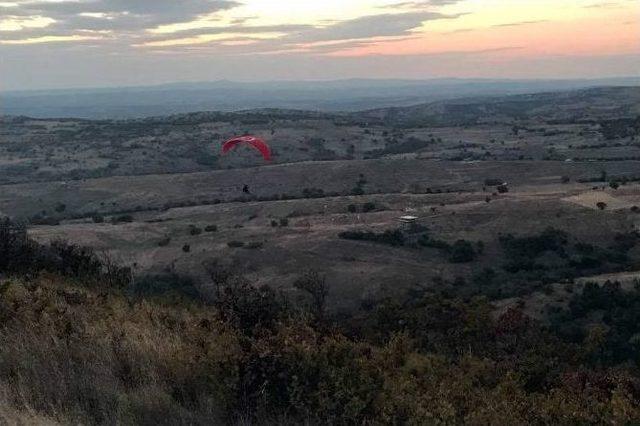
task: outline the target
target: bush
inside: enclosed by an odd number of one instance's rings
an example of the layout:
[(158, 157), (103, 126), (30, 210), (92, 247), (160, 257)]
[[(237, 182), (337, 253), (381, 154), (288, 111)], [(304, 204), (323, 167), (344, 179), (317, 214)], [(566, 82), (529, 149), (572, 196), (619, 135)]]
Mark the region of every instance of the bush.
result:
[(160, 296), (178, 294), (186, 296), (195, 299), (199, 298), (199, 293), (196, 288), (194, 280), (190, 277), (173, 273), (156, 275), (145, 275), (136, 279), (131, 290), (134, 295), (140, 297)]
[(512, 257), (534, 258), (546, 251), (561, 253), (568, 241), (568, 235), (566, 232), (552, 228), (549, 228), (538, 235), (530, 236), (518, 237), (508, 234), (499, 238), (499, 240), (507, 256)]
[(473, 261), (476, 257), (476, 253), (471, 242), (464, 240), (458, 240), (451, 246), (449, 254), (449, 261), (453, 263), (464, 263)]
[(357, 206), (355, 204), (351, 204), (347, 206), (347, 211), (350, 213), (356, 213), (357, 211)]
[(27, 230), (24, 224), (16, 223), (6, 218), (0, 220), (0, 273), (19, 274), (30, 274), (45, 271), (83, 280), (87, 285), (92, 284), (100, 280), (108, 281), (114, 286), (122, 286), (128, 283), (128, 269), (113, 264), (106, 258), (99, 258), (91, 249), (68, 243), (61, 240), (52, 241), (49, 245), (40, 244), (30, 239), (27, 234)]
[(324, 190), (317, 188), (304, 188), (302, 194), (304, 198), (323, 198), (325, 195)]
[(51, 217), (47, 217), (35, 216), (30, 219), (29, 223), (33, 225), (48, 226), (56, 226), (60, 224), (60, 222), (58, 219)]
[(422, 140), (414, 137), (410, 137), (406, 140), (390, 145), (389, 145), (382, 149), (373, 150), (370, 154), (372, 158), (377, 158), (382, 156), (391, 154), (414, 153), (426, 148), (431, 145), (435, 142), (433, 139), (429, 140)]
[(216, 225), (209, 225), (204, 228), (205, 232), (211, 233), (212, 232), (217, 232), (218, 230), (218, 226)]
[(328, 294), (328, 288), (326, 284), (326, 277), (315, 271), (309, 271), (304, 274), (294, 282), (294, 287), (307, 293), (311, 300), (310, 303), (311, 311), (317, 321), (321, 321), (324, 319), (326, 310), (326, 301)]
[(202, 229), (194, 225), (189, 225), (188, 231), (190, 235), (194, 236), (199, 235), (202, 233)]
[(279, 221), (279, 225), (282, 227), (287, 227), (289, 224), (289, 220), (286, 218), (281, 218)]
[(158, 246), (162, 247), (167, 246), (170, 244), (171, 240), (171, 238), (167, 236), (167, 237), (162, 239), (158, 242)]
[(233, 248), (239, 248), (244, 246), (245, 244), (244, 242), (235, 240), (234, 240), (227, 242), (228, 247)]
[(103, 216), (99, 214), (96, 214), (92, 216), (92, 221), (95, 223), (103, 223), (104, 221), (104, 216)]
[(262, 242), (250, 242), (245, 245), (244, 244), (244, 248), (249, 249), (261, 249), (264, 245), (264, 243)]
[(186, 253), (189, 253), (191, 249), (190, 245), (188, 244), (184, 244), (182, 248), (182, 251)]
[(417, 241), (420, 246), (424, 247), (435, 248), (440, 250), (449, 251), (451, 247), (450, 244), (444, 241), (431, 238), (428, 234), (424, 234)]
[(393, 246), (403, 246), (405, 242), (405, 238), (403, 233), (397, 229), (395, 230), (387, 230), (382, 233), (377, 233), (365, 231), (346, 231), (339, 234), (340, 238), (344, 239), (362, 241), (368, 241), (385, 244)]
[(364, 189), (360, 186), (355, 186), (351, 191), (351, 195), (360, 196), (360, 195), (364, 195)]
[(373, 211), (377, 208), (376, 207), (375, 203), (371, 202), (366, 202), (368, 203), (364, 203), (362, 207), (362, 211), (365, 213)]
[(484, 185), (487, 186), (497, 186), (501, 185), (505, 182), (503, 179), (495, 178), (487, 178), (486, 180), (485, 178)]
[(133, 216), (129, 215), (122, 215), (120, 216), (113, 216), (111, 220), (112, 224), (126, 223), (130, 223), (134, 220)]

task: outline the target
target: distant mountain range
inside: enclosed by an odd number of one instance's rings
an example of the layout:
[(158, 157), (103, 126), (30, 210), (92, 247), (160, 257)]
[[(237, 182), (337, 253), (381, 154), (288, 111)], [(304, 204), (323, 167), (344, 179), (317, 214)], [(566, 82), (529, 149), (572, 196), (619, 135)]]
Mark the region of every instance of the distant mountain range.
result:
[(241, 82), (223, 81), (192, 83), (176, 83), (152, 86), (24, 91), (8, 91), (0, 93), (0, 115), (22, 115), (45, 118), (58, 117), (70, 117), (94, 119), (109, 118), (133, 118), (212, 110), (219, 111), (233, 111), (264, 108), (273, 108), (327, 111), (355, 111), (391, 107), (400, 107), (445, 100), (483, 96), (497, 96), (615, 86), (640, 86), (640, 77), (586, 80), (499, 80), (477, 79), (389, 80), (374, 80), (360, 79), (329, 81), (313, 81)]
[(633, 118), (640, 116), (640, 86), (610, 86), (561, 91), (504, 96), (476, 97), (453, 99), (404, 107), (386, 107), (353, 113), (349, 116), (365, 123), (377, 123), (395, 127), (446, 126), (489, 124), (501, 124), (532, 121), (566, 123)]

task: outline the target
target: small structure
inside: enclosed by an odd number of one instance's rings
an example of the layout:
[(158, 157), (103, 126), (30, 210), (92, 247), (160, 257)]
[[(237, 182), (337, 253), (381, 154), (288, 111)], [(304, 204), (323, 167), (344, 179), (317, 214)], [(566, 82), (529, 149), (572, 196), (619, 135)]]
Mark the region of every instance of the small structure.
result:
[(418, 222), (419, 218), (416, 216), (406, 215), (398, 218), (401, 224), (401, 226), (404, 232), (413, 234), (420, 231), (423, 227)]
[(415, 216), (405, 215), (406, 216), (401, 216), (399, 219), (400, 222), (404, 224), (415, 224), (419, 218)]
[(418, 222), (418, 217), (416, 216), (400, 216), (398, 219), (403, 226), (407, 229), (410, 229), (414, 227)]

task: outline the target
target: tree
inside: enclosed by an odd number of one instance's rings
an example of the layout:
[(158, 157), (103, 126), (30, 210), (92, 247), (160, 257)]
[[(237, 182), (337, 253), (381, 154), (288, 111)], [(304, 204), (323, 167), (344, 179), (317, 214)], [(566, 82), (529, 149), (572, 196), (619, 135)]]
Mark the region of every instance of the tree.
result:
[(605, 182), (607, 181), (607, 172), (604, 170), (602, 170), (601, 173), (600, 181)]
[(599, 202), (595, 205), (601, 210), (605, 210), (607, 206), (608, 205), (604, 202)]

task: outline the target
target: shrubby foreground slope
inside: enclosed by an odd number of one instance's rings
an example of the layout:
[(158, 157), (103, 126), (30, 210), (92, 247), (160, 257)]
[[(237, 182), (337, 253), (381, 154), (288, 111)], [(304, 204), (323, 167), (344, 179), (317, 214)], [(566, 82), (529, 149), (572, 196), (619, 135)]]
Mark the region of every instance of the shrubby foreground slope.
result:
[[(53, 247), (36, 244), (27, 239), (22, 229), (5, 222), (0, 247), (3, 272), (8, 272), (0, 284), (0, 417), (5, 423), (168, 424), (272, 423), (347, 424), (407, 423), (480, 424), (555, 424), (600, 423), (628, 424), (640, 421), (640, 378), (637, 371), (640, 293), (637, 289), (623, 290), (615, 284), (593, 285), (573, 298), (569, 308), (559, 314), (557, 321), (543, 326), (513, 307), (498, 316), (484, 297), (466, 299), (435, 292), (415, 292), (407, 303), (384, 299), (347, 317), (330, 317), (323, 307), (325, 285), (321, 273), (302, 273), (296, 285), (302, 298), (293, 301), (266, 287), (257, 288), (236, 272), (211, 266), (211, 282), (216, 297), (201, 298), (187, 283), (174, 277), (173, 285), (154, 277), (132, 279), (128, 272), (110, 264), (90, 268), (101, 260), (93, 253), (60, 243)], [(583, 322), (581, 318), (596, 318), (601, 313), (602, 321)], [(629, 344), (619, 351), (622, 336)]]

